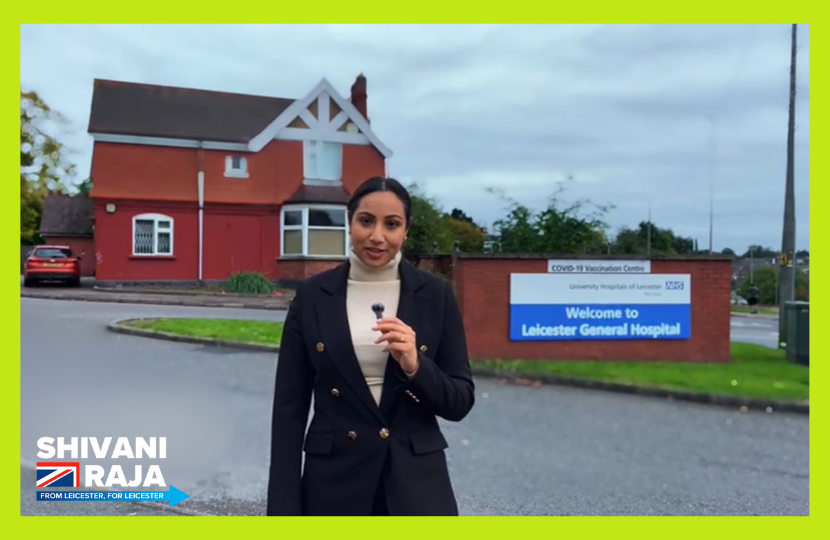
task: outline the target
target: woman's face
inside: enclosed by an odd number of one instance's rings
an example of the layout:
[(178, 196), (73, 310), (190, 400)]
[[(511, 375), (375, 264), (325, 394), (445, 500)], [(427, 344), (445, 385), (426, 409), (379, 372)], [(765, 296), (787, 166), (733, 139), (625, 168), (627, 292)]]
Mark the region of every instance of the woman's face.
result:
[(397, 254), (400, 250), (406, 234), (406, 222), (404, 206), (402, 202), (393, 192), (385, 191), (379, 191), (366, 195), (361, 199), (358, 207), (355, 211), (350, 224), (350, 239), (353, 250), (358, 258), (369, 267), (378, 268), (388, 264)]

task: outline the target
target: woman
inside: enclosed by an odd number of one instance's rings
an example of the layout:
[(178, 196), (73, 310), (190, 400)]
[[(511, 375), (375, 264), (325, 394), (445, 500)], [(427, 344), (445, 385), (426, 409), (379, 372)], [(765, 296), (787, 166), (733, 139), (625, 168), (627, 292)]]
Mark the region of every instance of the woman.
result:
[[(474, 391), (463, 323), (450, 282), (420, 270), (402, 258), (401, 249), (412, 221), (411, 199), (404, 187), (392, 178), (370, 178), (356, 190), (347, 207), (352, 250), (347, 263), (308, 278), (299, 285), (285, 321), (276, 376), (272, 422), (272, 443), (266, 515), (459, 515), (444, 452), (448, 445), (439, 428), (437, 417), (460, 422), (474, 405)], [(314, 413), (306, 434), (310, 401), (314, 396)], [(302, 451), (306, 457), (301, 474)]]

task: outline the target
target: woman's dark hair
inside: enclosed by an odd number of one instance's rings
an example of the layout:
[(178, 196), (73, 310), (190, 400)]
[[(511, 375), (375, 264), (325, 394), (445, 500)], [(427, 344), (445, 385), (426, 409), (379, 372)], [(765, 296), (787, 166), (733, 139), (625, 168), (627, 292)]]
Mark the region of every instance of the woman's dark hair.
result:
[(348, 203), (347, 207), (347, 211), (349, 222), (351, 222), (362, 198), (369, 194), (377, 192), (389, 191), (395, 194), (403, 204), (404, 208), (406, 223), (406, 227), (408, 230), (412, 220), (412, 207), (411, 198), (408, 192), (399, 181), (393, 178), (373, 177), (364, 182), (356, 189)]

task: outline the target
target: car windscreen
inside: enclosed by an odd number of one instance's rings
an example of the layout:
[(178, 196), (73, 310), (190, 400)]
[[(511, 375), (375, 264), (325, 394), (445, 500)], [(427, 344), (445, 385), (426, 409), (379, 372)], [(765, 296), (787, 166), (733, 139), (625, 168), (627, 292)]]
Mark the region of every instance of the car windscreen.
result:
[(47, 248), (39, 248), (34, 251), (33, 256), (40, 258), (68, 258), (72, 257), (72, 253), (70, 249)]

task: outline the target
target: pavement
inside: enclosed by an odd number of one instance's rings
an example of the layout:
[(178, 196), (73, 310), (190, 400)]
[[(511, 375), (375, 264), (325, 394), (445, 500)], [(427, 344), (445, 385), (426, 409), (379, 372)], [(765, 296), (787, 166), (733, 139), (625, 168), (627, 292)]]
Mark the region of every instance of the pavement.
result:
[[(439, 421), (449, 443), (448, 460), (461, 515), (809, 515), (809, 417), (796, 414), (735, 409), (549, 385), (534, 388), (478, 378), (474, 411), (460, 423)], [(114, 319), (160, 316), (283, 320), (286, 312), (83, 302), (77, 303), (21, 298), (21, 459), (28, 464), (37, 461), (37, 438), (45, 436), (167, 436), (167, 458), (159, 463), (165, 480), (191, 496), (175, 507), (187, 512), (221, 515), (263, 515), (265, 506), (272, 392), (277, 360), (276, 354), (153, 340), (108, 332), (105, 325)], [(102, 502), (87, 510), (88, 515), (108, 515), (115, 510)], [(109, 465), (89, 458), (81, 463)], [(131, 459), (129, 466), (144, 462)]]
[(34, 287), (21, 287), (21, 298), (32, 298), (83, 301), (90, 302), (186, 306), (277, 310), (286, 310), (290, 302), (291, 297), (257, 297), (232, 295), (200, 294), (179, 294), (136, 292), (127, 292), (116, 290), (102, 290), (94, 287), (94, 280), (83, 280), (81, 287), (73, 288), (58, 284), (45, 283)]

